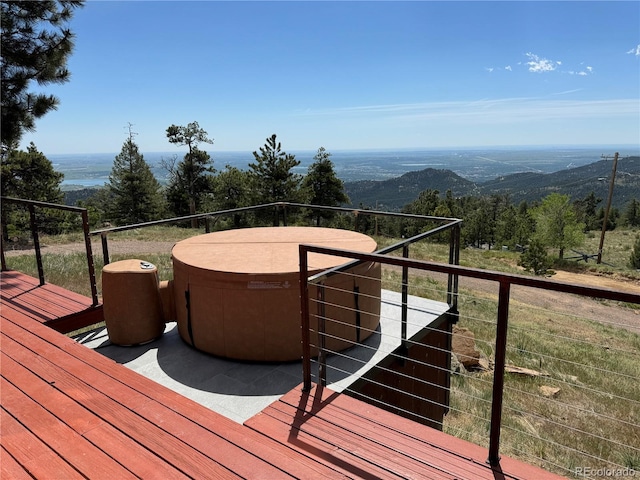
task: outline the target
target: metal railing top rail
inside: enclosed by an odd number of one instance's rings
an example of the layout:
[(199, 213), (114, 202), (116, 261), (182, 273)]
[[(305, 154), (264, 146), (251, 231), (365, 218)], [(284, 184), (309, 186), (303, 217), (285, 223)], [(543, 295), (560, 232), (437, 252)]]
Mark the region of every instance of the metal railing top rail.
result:
[(278, 205), (299, 207), (304, 208), (322, 209), (332, 211), (369, 215), (412, 219), (425, 220), (456, 222), (462, 221), (460, 219), (454, 218), (432, 216), (394, 212), (345, 207), (337, 207), (296, 203), (292, 202), (277, 202)]
[(107, 228), (91, 231), (90, 235), (94, 236), (153, 226), (167, 224), (182, 222), (194, 219), (200, 219), (264, 209), (274, 207), (293, 207), (332, 211), (338, 212), (378, 216), (383, 216), (409, 219), (454, 222), (462, 222), (462, 220), (454, 218), (440, 217), (411, 214), (396, 212), (390, 212), (344, 207), (337, 207), (289, 202), (273, 202), (271, 203), (216, 211), (177, 217), (121, 226)]
[[(405, 247), (410, 244), (415, 243), (419, 241), (442, 232), (462, 223), (462, 220), (453, 219), (451, 223), (440, 226), (396, 243), (376, 251), (375, 254), (380, 255), (385, 255)], [(364, 260), (354, 259), (353, 261), (325, 270), (309, 278), (310, 282), (316, 281), (321, 278), (330, 276), (336, 273), (339, 273), (352, 268), (354, 264), (359, 263)], [(350, 257), (358, 252), (346, 250), (341, 250), (339, 251), (351, 253), (348, 255), (338, 255), (336, 256)]]
[(39, 201), (23, 199), (1, 196), (0, 201), (5, 202), (21, 204), (30, 204), (41, 207), (74, 212), (81, 213), (87, 210), (83, 208), (48, 202)]
[(238, 208), (198, 214), (184, 216), (139, 223), (95, 230), (90, 232), (90, 236), (105, 235), (111, 233), (119, 232), (142, 228), (160, 225), (182, 222), (195, 219), (197, 220), (212, 217), (263, 209), (280, 205), (282, 203), (275, 203), (265, 204), (256, 206), (242, 207)]
[[(588, 296), (623, 302), (640, 304), (640, 294), (615, 290), (602, 287), (595, 287), (533, 277), (517, 274), (508, 273), (450, 264), (428, 261), (389, 256), (379, 252), (370, 254), (328, 247), (323, 247), (303, 244), (299, 246), (301, 255), (308, 253), (317, 253), (356, 259), (360, 261), (371, 261), (398, 266), (433, 271), (439, 273), (451, 274), (498, 282), (575, 294), (583, 296)], [(309, 282), (315, 282), (324, 276), (326, 272), (321, 272), (305, 279)]]
[[(92, 302), (95, 307), (99, 304), (95, 271), (89, 228), (89, 221), (87, 209), (84, 208), (33, 200), (21, 199), (2, 196), (0, 201), (26, 206), (29, 211), (30, 217), (30, 223), (35, 252), (40, 285), (44, 285), (45, 281), (44, 270), (39, 240), (39, 234), (37, 224), (37, 219), (35, 213), (35, 207), (49, 209), (61, 210), (80, 214), (82, 219), (82, 225), (90, 286)], [(0, 242), (0, 246), (2, 270), (7, 270), (4, 252), (4, 237)]]

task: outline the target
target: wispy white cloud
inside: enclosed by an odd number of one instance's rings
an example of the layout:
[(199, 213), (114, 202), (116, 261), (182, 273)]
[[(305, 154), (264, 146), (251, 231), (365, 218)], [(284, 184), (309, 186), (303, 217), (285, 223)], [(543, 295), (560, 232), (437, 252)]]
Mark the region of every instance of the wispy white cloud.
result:
[(542, 58), (535, 54), (529, 52), (525, 54), (529, 60), (526, 64), (530, 72), (537, 73), (541, 73), (553, 71), (557, 68), (557, 66), (561, 65), (561, 61), (554, 61), (544, 58)]
[(565, 95), (575, 93), (581, 91), (582, 89), (578, 88), (580, 89), (576, 89), (568, 90), (564, 91), (555, 93), (552, 95)]
[[(536, 97), (516, 97), (499, 99), (482, 99), (473, 101), (432, 102), (422, 103), (374, 105), (316, 110), (309, 112), (299, 112), (299, 116), (309, 116), (347, 118), (360, 117), (370, 119), (391, 119), (395, 122), (403, 121), (412, 122), (431, 121), (438, 122), (448, 120), (463, 123), (470, 122), (495, 123), (521, 122), (570, 118), (593, 118), (617, 116), (636, 115), (640, 114), (637, 99), (595, 100), (565, 100)], [(570, 90), (555, 95), (568, 94), (579, 90)]]
[(632, 54), (636, 56), (640, 56), (640, 44), (637, 45), (637, 46), (633, 48), (626, 52), (628, 54)]
[(589, 66), (586, 66), (583, 70), (575, 71), (571, 70), (567, 72), (571, 75), (586, 76), (587, 76), (593, 73), (593, 67)]
[[(305, 126), (304, 131), (309, 130), (308, 125), (331, 125), (337, 140), (343, 137), (345, 144), (356, 145), (360, 142), (368, 141), (367, 145), (377, 147), (378, 138), (394, 138), (398, 145), (408, 146), (540, 144), (637, 143), (640, 112), (637, 98), (609, 100), (579, 100), (576, 95), (548, 96), (534, 97), (481, 98), (465, 101), (445, 101), (368, 105), (314, 110), (306, 113), (301, 112), (291, 117), (295, 125)], [(619, 137), (612, 137), (612, 131)]]
[(512, 71), (512, 67), (509, 65), (508, 65), (504, 67), (485, 67), (485, 71), (491, 73), (497, 70), (498, 71), (504, 70), (507, 71)]

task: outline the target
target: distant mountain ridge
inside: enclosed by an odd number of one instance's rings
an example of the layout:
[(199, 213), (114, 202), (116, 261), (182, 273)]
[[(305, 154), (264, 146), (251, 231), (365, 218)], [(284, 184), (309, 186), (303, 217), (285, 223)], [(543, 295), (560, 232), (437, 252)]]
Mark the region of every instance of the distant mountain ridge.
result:
[[(459, 176), (450, 170), (428, 168), (423, 170), (408, 172), (399, 177), (380, 181), (367, 180), (345, 183), (345, 189), (351, 201), (351, 205), (391, 210), (398, 210), (415, 200), (421, 192), (428, 189), (437, 190), (443, 195), (449, 188), (455, 197), (500, 194), (509, 194), (512, 202), (517, 204), (524, 200), (534, 202), (554, 192), (571, 195), (572, 200), (584, 198), (592, 192), (606, 202), (612, 170), (612, 160), (601, 160), (590, 164), (551, 173), (538, 173), (530, 172), (505, 175), (486, 182), (476, 183)], [(640, 199), (640, 156), (619, 158), (612, 205), (621, 209), (633, 198)]]

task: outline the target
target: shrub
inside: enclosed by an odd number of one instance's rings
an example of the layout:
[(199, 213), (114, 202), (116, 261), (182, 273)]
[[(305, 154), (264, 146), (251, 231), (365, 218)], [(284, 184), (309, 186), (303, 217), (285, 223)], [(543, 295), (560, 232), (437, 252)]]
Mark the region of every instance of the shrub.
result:
[(640, 236), (637, 236), (631, 253), (630, 260), (630, 267), (634, 269), (640, 269)]
[(521, 256), (519, 263), (526, 271), (530, 271), (537, 275), (544, 275), (550, 267), (552, 263), (542, 243), (537, 240), (532, 240), (528, 248)]

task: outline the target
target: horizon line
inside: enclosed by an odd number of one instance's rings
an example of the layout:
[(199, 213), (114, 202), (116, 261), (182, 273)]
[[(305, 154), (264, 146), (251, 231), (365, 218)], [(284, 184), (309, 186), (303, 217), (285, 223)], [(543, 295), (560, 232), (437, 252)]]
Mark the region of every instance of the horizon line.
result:
[[(493, 149), (551, 149), (560, 148), (583, 149), (613, 148), (625, 149), (632, 148), (636, 149), (640, 152), (640, 144), (635, 144), (631, 143), (625, 144), (614, 143), (610, 144), (515, 144), (460, 146), (403, 147), (338, 148), (331, 150), (326, 149), (328, 153), (338, 152), (397, 151), (421, 151), (444, 150), (470, 150)], [(118, 155), (118, 151), (110, 152), (79, 152), (49, 153), (44, 155)], [(148, 150), (140, 152), (143, 154), (185, 154), (186, 151)], [(259, 150), (237, 150), (220, 150), (216, 153), (251, 153)], [(318, 152), (317, 149), (290, 149), (289, 152), (310, 153)], [(204, 151), (211, 153), (208, 149)]]

